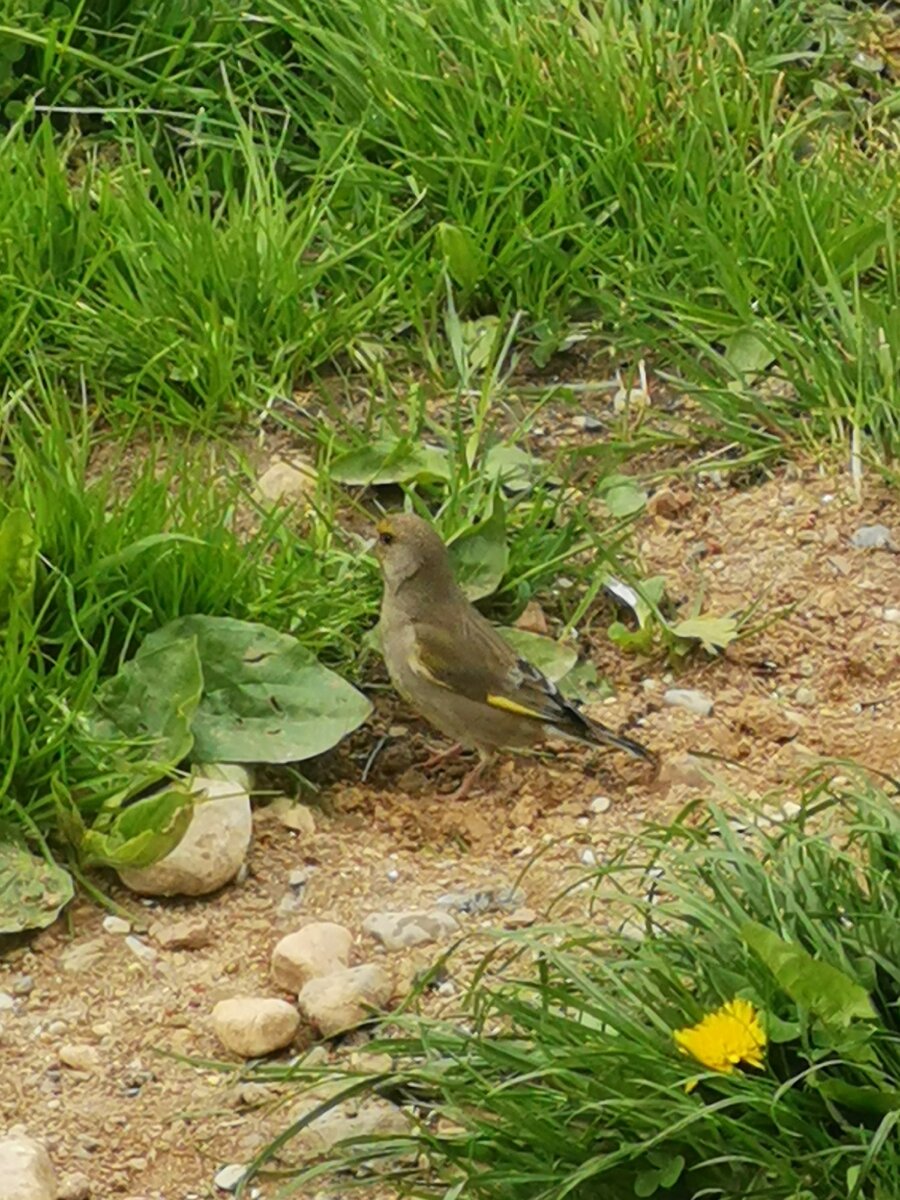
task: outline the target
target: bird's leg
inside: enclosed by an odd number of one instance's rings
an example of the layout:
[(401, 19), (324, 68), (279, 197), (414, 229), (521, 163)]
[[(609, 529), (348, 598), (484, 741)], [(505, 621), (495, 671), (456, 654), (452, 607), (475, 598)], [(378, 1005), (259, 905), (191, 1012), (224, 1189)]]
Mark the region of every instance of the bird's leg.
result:
[(468, 772), (456, 790), (446, 798), (452, 800), (460, 800), (465, 798), (469, 793), (473, 785), (493, 759), (494, 754), (478, 749), (479, 761), (472, 770)]
[(422, 770), (430, 770), (444, 762), (456, 757), (463, 750), (462, 743), (456, 742), (449, 747), (441, 751), (434, 752), (422, 765)]

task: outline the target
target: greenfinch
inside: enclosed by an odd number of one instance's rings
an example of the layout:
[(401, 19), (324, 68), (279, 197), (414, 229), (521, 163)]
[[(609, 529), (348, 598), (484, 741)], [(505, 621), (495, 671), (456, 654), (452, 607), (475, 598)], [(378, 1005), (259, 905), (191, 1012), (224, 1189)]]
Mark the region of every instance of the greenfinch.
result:
[(657, 758), (642, 745), (584, 716), (535, 666), (519, 656), (488, 621), (468, 601), (455, 580), (447, 547), (429, 523), (412, 513), (389, 516), (378, 522), (375, 552), (381, 566), (384, 584), (380, 628), (384, 658), (392, 682), (404, 700), (432, 725), (462, 747), (478, 750), (479, 762), (454, 795), (464, 796), (496, 750), (531, 746), (547, 738), (563, 737), (589, 744), (612, 746), (655, 764)]

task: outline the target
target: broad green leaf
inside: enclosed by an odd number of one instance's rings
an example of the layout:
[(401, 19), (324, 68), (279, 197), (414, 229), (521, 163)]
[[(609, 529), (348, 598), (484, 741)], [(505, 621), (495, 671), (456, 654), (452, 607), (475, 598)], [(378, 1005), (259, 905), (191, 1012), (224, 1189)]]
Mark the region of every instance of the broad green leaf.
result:
[(577, 651), (571, 646), (532, 632), (510, 627), (499, 627), (498, 632), (512, 646), (516, 653), (539, 669), (551, 682), (557, 682), (569, 673), (577, 661)]
[(500, 319), (495, 316), (487, 316), (475, 320), (462, 322), (460, 326), (460, 335), (470, 371), (481, 370), (490, 364), (500, 329)]
[(377, 486), (389, 484), (444, 482), (450, 479), (450, 465), (446, 453), (439, 448), (425, 445), (414, 445), (405, 440), (381, 439), (361, 448), (341, 455), (332, 462), (329, 469), (330, 478), (342, 484), (352, 486)]
[(810, 1077), (810, 1082), (819, 1092), (838, 1105), (863, 1113), (871, 1117), (880, 1117), (892, 1112), (900, 1110), (900, 1090), (853, 1085), (837, 1079), (825, 1079), (817, 1082), (817, 1077), (813, 1073)]
[(498, 482), (512, 491), (524, 491), (545, 473), (545, 465), (538, 459), (514, 445), (493, 445), (487, 452), (481, 464), (481, 473), (491, 482)]
[(621, 518), (631, 516), (641, 511), (647, 503), (647, 494), (634, 479), (620, 475), (610, 475), (601, 484), (601, 497), (612, 515)]
[(154, 641), (152, 634), (144, 642), (133, 659), (126, 663), (115, 676), (102, 684), (95, 698), (95, 710), (85, 718), (86, 730), (94, 740), (113, 744), (136, 769), (135, 791), (162, 776), (190, 753), (194, 743), (191, 727), (200, 701), (203, 683), (197, 643), (191, 637), (169, 642)]
[(754, 334), (748, 331), (740, 331), (729, 338), (725, 343), (725, 358), (739, 374), (757, 374), (765, 369), (775, 360), (775, 356), (763, 342)]
[(614, 690), (606, 679), (600, 676), (595, 664), (588, 660), (584, 660), (573, 667), (559, 682), (560, 691), (567, 699), (595, 703), (614, 695)]
[(769, 1012), (764, 1012), (763, 1021), (767, 1038), (772, 1044), (784, 1044), (799, 1038), (801, 1027), (798, 1021), (786, 1021)]
[(608, 628), (608, 635), (611, 641), (625, 652), (631, 653), (650, 654), (654, 644), (654, 632), (652, 626), (648, 624), (636, 631), (629, 630), (622, 622), (614, 621)]
[(738, 636), (736, 621), (732, 618), (701, 616), (683, 620), (669, 629), (678, 638), (700, 641), (708, 652), (715, 653), (731, 644)]
[(508, 567), (508, 549), (506, 539), (505, 507), (499, 491), (494, 498), (490, 515), (484, 520), (468, 529), (453, 540), (448, 547), (456, 578), (467, 597), (472, 601), (494, 594)]
[(194, 797), (188, 788), (176, 786), (136, 802), (121, 810), (107, 831), (88, 829), (82, 840), (80, 850), (83, 862), (88, 865), (101, 865), (118, 869), (147, 867), (171, 852), (181, 840), (191, 821)]
[(847, 1025), (855, 1018), (868, 1019), (876, 1016), (870, 997), (864, 989), (836, 967), (815, 959), (802, 947), (795, 943), (787, 942), (758, 922), (749, 922), (741, 929), (741, 937), (772, 974), (780, 986), (798, 1006), (808, 1010), (825, 1023), (841, 1027)]
[(21, 843), (14, 841), (0, 842), (0, 934), (9, 934), (48, 927), (56, 918), (63, 907), (72, 899), (74, 892), (72, 879), (64, 869), (33, 854)]
[(448, 270), (452, 279), (463, 288), (471, 290), (479, 283), (484, 273), (483, 257), (469, 233), (458, 226), (443, 221), (436, 227), (438, 242)]
[(37, 542), (30, 516), (23, 509), (11, 509), (0, 523), (0, 617), (6, 615), (14, 601), (20, 602), (29, 598), (33, 589), (37, 556)]
[(646, 1198), (654, 1196), (658, 1189), (660, 1181), (659, 1172), (654, 1169), (640, 1171), (636, 1176), (633, 1184), (635, 1197)]
[(306, 759), (327, 751), (366, 720), (372, 710), (369, 700), (342, 678), (319, 663), (313, 654), (294, 638), (262, 625), (229, 618), (194, 615), (176, 620), (148, 637), (144, 646), (157, 650), (195, 640), (203, 672), (203, 695), (193, 721), (194, 758), (202, 761), (283, 763)]

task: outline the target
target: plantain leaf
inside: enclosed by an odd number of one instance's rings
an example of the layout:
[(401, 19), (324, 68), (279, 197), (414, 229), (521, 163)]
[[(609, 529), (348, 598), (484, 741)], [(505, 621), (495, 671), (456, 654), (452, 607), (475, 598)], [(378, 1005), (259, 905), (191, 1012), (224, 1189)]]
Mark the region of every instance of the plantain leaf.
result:
[(391, 484), (446, 482), (450, 477), (450, 465), (446, 453), (438, 447), (411, 444), (407, 439), (380, 439), (371, 444), (338, 456), (329, 466), (330, 478), (342, 484), (352, 486), (377, 486)]
[(47, 927), (55, 920), (61, 910), (74, 896), (73, 878), (64, 869), (33, 854), (20, 842), (12, 841), (0, 842), (0, 934), (8, 934)]
[(507, 643), (511, 645), (517, 654), (536, 667), (552, 682), (558, 682), (570, 672), (577, 662), (577, 652), (573, 647), (536, 633), (511, 627), (498, 627), (498, 631)]
[(172, 851), (180, 842), (190, 823), (193, 810), (193, 795), (187, 787), (174, 786), (163, 791), (133, 803), (120, 811), (106, 832), (93, 828), (86, 831), (81, 841), (80, 852), (84, 865), (100, 865), (115, 868), (141, 868), (151, 865)]
[(501, 494), (497, 492), (494, 497), (490, 515), (484, 520), (468, 529), (454, 539), (448, 548), (457, 581), (469, 600), (476, 600), (493, 594), (502, 580), (508, 565), (508, 551), (506, 536), (505, 508)]

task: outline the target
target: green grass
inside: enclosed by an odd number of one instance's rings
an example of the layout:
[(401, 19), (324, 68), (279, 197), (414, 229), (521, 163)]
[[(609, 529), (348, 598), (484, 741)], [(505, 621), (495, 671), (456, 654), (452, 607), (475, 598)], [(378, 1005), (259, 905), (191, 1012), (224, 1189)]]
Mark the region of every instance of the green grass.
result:
[[(543, 361), (577, 324), (621, 359), (648, 352), (656, 366), (686, 381), (727, 440), (777, 445), (780, 439), (859, 437), (863, 455), (890, 452), (898, 436), (898, 316), (895, 89), (854, 60), (859, 45), (877, 48), (887, 20), (865, 6), (689, 0), (576, 6), (540, 0), (455, 0), (446, 4), (261, 0), (249, 17), (238, 4), (82, 3), (70, 9), (8, 3), (0, 8), (0, 52), (7, 54), (8, 129), (0, 193), (0, 279), (11, 299), (0, 319), (0, 376), (9, 388), (28, 388), (37, 370), (52, 380), (59, 401), (81, 384), (107, 411), (208, 424), (249, 412), (374, 338), (445, 387), (456, 374), (444, 333), (448, 271), (463, 315), (521, 313), (514, 352)], [(743, 374), (774, 357), (790, 386), (789, 399), (763, 396)]]
[[(587, 1200), (601, 1194), (614, 1200), (653, 1195), (680, 1200), (714, 1196), (727, 1200), (889, 1200), (900, 1186), (897, 1122), (900, 1100), (898, 820), (894, 798), (859, 785), (842, 794), (811, 787), (803, 816), (781, 829), (738, 833), (727, 815), (712, 807), (701, 821), (689, 810), (669, 828), (647, 828), (595, 876), (595, 925), (555, 926), (521, 935), (498, 935), (456, 1019), (401, 1018), (368, 1049), (393, 1056), (394, 1068), (367, 1086), (413, 1112), (411, 1136), (350, 1145), (295, 1175), (284, 1194), (303, 1195), (329, 1175), (340, 1189), (383, 1189), (386, 1175), (402, 1195), (511, 1200)], [(764, 1068), (719, 1075), (678, 1053), (672, 1034), (737, 995), (750, 1000), (763, 1015), (769, 1038)], [(261, 1067), (259, 1078), (319, 1084), (328, 1076), (336, 1093), (367, 1091), (363, 1076), (333, 1068), (307, 1068)], [(789, 967), (751, 949), (747, 926), (752, 920), (812, 957)]]

